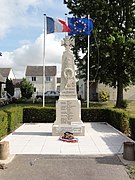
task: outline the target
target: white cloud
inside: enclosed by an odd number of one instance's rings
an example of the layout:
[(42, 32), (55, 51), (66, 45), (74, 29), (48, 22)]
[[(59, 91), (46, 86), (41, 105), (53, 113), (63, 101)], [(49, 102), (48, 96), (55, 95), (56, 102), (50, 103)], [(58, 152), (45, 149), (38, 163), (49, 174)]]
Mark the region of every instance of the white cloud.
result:
[(51, 0), (0, 0), (0, 23), (1, 21), (0, 30), (0, 39), (4, 38), (6, 35), (13, 27), (22, 26), (26, 27), (31, 26), (41, 26), (37, 14), (39, 15), (41, 13), (39, 13), (44, 7), (44, 11), (47, 11), (45, 10), (53, 5), (53, 1)]
[[(20, 78), (24, 77), (25, 73), (26, 66), (29, 65), (33, 65), (37, 66), (39, 65), (43, 65), (43, 42), (44, 36), (42, 33), (36, 40), (32, 45), (32, 43), (28, 43), (24, 44), (19, 48), (15, 50), (12, 52), (4, 52), (0, 58), (0, 66), (3, 67), (11, 67), (13, 70), (16, 76), (16, 78)], [(45, 49), (45, 65), (56, 65), (58, 69), (58, 73), (60, 76), (61, 65), (62, 53), (64, 49), (65, 48), (61, 46), (61, 42), (60, 40), (56, 38), (54, 34), (50, 34), (46, 36)]]
[[(65, 10), (63, 4), (63, 0), (0, 0), (0, 19), (1, 23), (0, 28), (0, 40), (5, 38), (6, 42), (4, 43), (10, 44), (10, 39), (9, 42), (6, 38), (8, 34), (11, 40), (11, 45), (13, 50), (12, 52), (2, 51), (2, 57), (0, 57), (0, 67), (11, 67), (13, 70), (17, 78), (21, 78), (24, 76), (26, 67), (28, 65), (43, 65), (43, 34), (41, 34), (33, 43), (29, 35), (25, 40), (25, 33), (27, 34), (29, 32), (31, 27), (31, 33), (35, 34), (33, 33), (37, 26), (40, 33), (43, 27), (43, 13), (48, 13), (46, 14), (50, 16), (54, 16), (57, 18), (63, 18)], [(57, 34), (50, 34), (46, 36), (46, 51), (45, 65), (57, 65), (58, 70), (58, 74), (60, 74), (61, 60), (64, 47), (61, 47), (60, 36), (54, 36)], [(20, 30), (22, 30), (24, 34), (23, 38), (16, 35), (15, 30), (12, 37), (12, 31), (19, 27)], [(19, 44), (21, 47), (14, 48), (14, 44)], [(4, 47), (7, 48), (6, 44), (4, 44)], [(27, 28), (29, 31), (27, 32)]]

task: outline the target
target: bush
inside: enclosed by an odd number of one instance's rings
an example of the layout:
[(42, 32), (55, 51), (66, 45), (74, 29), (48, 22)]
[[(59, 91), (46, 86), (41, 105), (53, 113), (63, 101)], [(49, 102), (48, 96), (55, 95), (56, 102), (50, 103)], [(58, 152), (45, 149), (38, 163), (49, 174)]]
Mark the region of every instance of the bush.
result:
[(129, 124), (131, 132), (131, 136), (135, 141), (135, 117), (130, 117), (129, 120)]
[(19, 126), (20, 126), (21, 122), (22, 124), (23, 114), (23, 108), (18, 106), (16, 107), (14, 107), (7, 110), (3, 110), (7, 113), (8, 119), (8, 133), (13, 131), (14, 130)]
[(2, 137), (6, 135), (7, 135), (8, 127), (7, 114), (5, 112), (1, 111), (0, 112), (0, 141)]
[(129, 116), (128, 112), (121, 109), (108, 109), (109, 113), (109, 119), (108, 123), (112, 125), (114, 127), (121, 131), (121, 132), (126, 133), (129, 129)]
[(53, 123), (55, 121), (56, 117), (56, 109), (54, 108), (45, 108), (41, 107), (43, 108), (39, 107), (26, 107), (28, 108), (24, 108), (23, 111), (23, 123), (28, 123), (32, 122), (41, 123)]
[(82, 116), (82, 121), (87, 122), (106, 122), (108, 123), (117, 129), (123, 132), (127, 132), (129, 128), (129, 117), (128, 112), (125, 111), (120, 109), (104, 108), (105, 109), (99, 108), (95, 108), (85, 109), (83, 108), (81, 112)]
[(127, 108), (128, 106), (128, 101), (127, 100), (123, 100), (121, 104), (122, 109), (123, 108)]
[(106, 122), (106, 119), (108, 119), (108, 113), (106, 113), (106, 109), (98, 108), (94, 107), (96, 108), (89, 108), (91, 109), (83, 108), (81, 109), (81, 113), (82, 121), (85, 122)]
[(99, 92), (99, 99), (104, 102), (109, 100), (110, 96), (108, 92), (104, 90), (103, 90)]
[[(119, 109), (98, 108), (94, 108), (86, 109), (88, 108), (83, 108), (82, 110), (81, 108), (81, 113), (82, 121), (85, 122), (106, 122), (110, 124), (119, 130), (123, 132), (124, 132), (128, 131), (129, 127), (129, 116), (127, 112), (123, 110)], [(28, 107), (23, 109), (23, 123), (31, 123), (29, 122), (38, 123), (52, 123), (55, 121), (56, 117), (56, 109), (54, 108), (46, 108), (32, 107)]]

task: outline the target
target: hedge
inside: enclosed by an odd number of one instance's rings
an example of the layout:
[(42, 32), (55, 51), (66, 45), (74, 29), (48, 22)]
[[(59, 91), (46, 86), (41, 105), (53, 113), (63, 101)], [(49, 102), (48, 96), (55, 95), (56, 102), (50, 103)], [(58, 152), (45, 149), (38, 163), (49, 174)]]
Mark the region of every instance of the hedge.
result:
[(20, 105), (20, 107), (18, 106), (16, 107), (14, 107), (7, 110), (4, 110), (5, 113), (6, 111), (8, 118), (8, 132), (12, 132), (14, 130), (22, 123), (23, 115), (23, 109)]
[[(31, 123), (29, 122), (38, 123), (53, 123), (56, 119), (56, 109), (54, 108), (32, 107), (34, 106), (23, 108), (25, 107), (17, 106), (1, 111), (0, 112), (0, 138), (6, 135), (16, 129), (22, 122), (25, 123)], [(135, 117), (130, 117), (130, 121), (129, 118), (129, 114), (125, 111), (124, 110), (111, 108), (112, 109), (104, 108), (98, 108), (94, 107), (96, 108), (92, 108), (86, 109), (88, 108), (83, 108), (81, 109), (81, 113), (82, 121), (85, 122), (106, 122), (110, 124), (120, 131), (124, 132), (128, 131), (129, 127), (130, 122), (130, 126), (132, 137), (135, 138)]]
[[(104, 108), (106, 109), (100, 108), (92, 108), (86, 109), (88, 108), (82, 108), (81, 111), (82, 122), (107, 122), (119, 130), (123, 132), (127, 131), (129, 127), (129, 116), (127, 112), (123, 110), (119, 109), (110, 109)], [(38, 123), (53, 123), (56, 119), (56, 109), (54, 108), (46, 108), (32, 107), (28, 107), (23, 109), (23, 123), (31, 123), (29, 122)]]
[(131, 138), (135, 140), (135, 117), (130, 117), (129, 119), (129, 123), (131, 134)]
[(13, 107), (8, 109), (4, 109), (0, 111), (0, 139), (1, 139), (8, 134), (13, 131), (18, 127), (19, 127), (22, 122), (23, 111), (23, 107), (19, 106), (15, 106), (17, 107)]
[(7, 113), (6, 113), (2, 111), (0, 111), (0, 141), (3, 136), (7, 135), (8, 129), (8, 121), (7, 117), (8, 119)]
[(129, 127), (129, 116), (128, 112), (124, 111), (125, 110), (110, 108), (111, 109), (107, 108), (92, 108), (88, 109), (82, 109), (81, 113), (82, 117), (82, 121), (85, 122), (106, 122), (108, 123), (114, 127), (122, 132), (124, 132), (128, 131)]
[(38, 123), (53, 123), (55, 120), (56, 115), (56, 111), (55, 108), (51, 108), (35, 107), (27, 107), (29, 108), (24, 108), (23, 111), (23, 123), (37, 122)]

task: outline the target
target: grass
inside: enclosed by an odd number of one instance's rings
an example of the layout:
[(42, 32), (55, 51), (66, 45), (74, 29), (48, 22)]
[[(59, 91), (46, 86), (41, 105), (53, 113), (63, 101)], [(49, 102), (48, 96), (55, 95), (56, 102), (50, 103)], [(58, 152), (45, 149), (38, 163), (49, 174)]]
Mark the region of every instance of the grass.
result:
[(132, 179), (135, 179), (135, 166), (129, 166), (128, 169), (130, 175)]
[(133, 100), (131, 103), (130, 101), (126, 110), (132, 115), (135, 115), (135, 102)]
[[(115, 102), (110, 102), (112, 101), (106, 102), (93, 102), (91, 101), (89, 105), (89, 107), (106, 107), (104, 108), (110, 107), (114, 107), (115, 106)], [(82, 101), (81, 105), (83, 106), (81, 107), (87, 107), (87, 102), (86, 101)]]

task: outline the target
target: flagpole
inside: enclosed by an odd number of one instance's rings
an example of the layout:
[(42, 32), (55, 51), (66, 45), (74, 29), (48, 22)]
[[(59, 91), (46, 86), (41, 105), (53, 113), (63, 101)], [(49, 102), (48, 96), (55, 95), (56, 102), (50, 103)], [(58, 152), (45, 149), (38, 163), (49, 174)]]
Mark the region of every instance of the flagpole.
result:
[[(65, 20), (66, 24), (68, 24), (67, 19), (67, 13), (65, 13)], [(65, 31), (65, 38), (67, 34)]]
[(46, 14), (44, 14), (44, 39), (43, 52), (43, 108), (45, 105), (45, 42), (46, 28)]
[[(90, 100), (89, 95), (89, 91), (90, 93), (89, 88), (89, 67), (90, 53), (90, 48), (89, 50), (90, 46), (90, 36), (88, 33), (88, 58), (87, 71), (87, 108), (89, 108), (89, 98)], [(90, 18), (90, 15), (88, 15), (88, 22)], [(89, 22), (88, 24), (88, 32), (89, 30)]]

